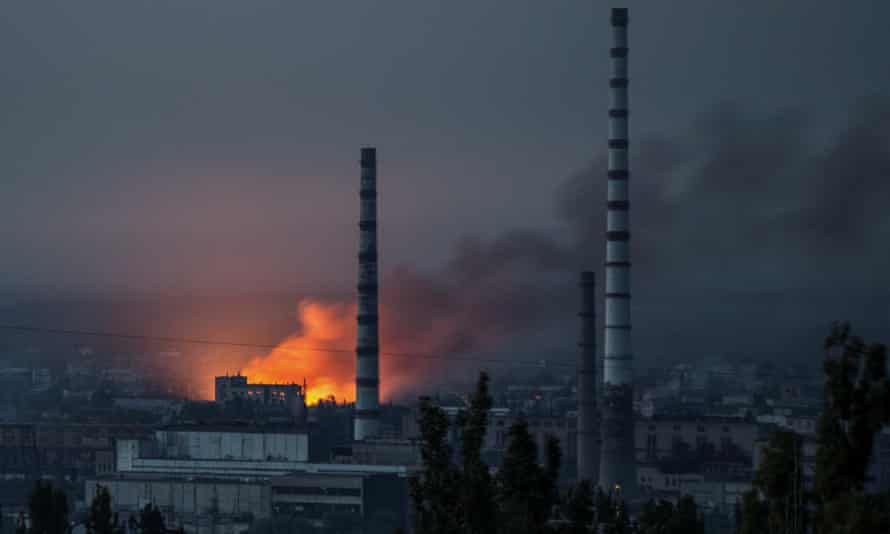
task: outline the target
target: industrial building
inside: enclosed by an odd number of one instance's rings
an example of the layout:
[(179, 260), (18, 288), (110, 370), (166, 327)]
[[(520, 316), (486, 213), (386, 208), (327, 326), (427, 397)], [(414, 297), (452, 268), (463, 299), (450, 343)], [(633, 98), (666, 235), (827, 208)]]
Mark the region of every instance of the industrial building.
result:
[[(191, 533), (210, 533), (243, 532), (252, 521), (278, 516), (295, 517), (323, 523), (329, 516), (353, 517), (355, 521), (382, 521), (393, 529), (407, 526), (409, 466), (321, 463), (309, 462), (309, 438), (306, 432), (292, 425), (196, 425), (169, 425), (142, 439), (121, 439), (116, 441), (113, 470), (87, 479), (84, 490), (88, 507), (98, 484), (109, 489), (114, 510), (124, 518), (150, 503), (159, 507), (172, 525), (181, 526)], [(385, 518), (369, 517), (369, 510), (386, 511)]]
[(236, 402), (249, 403), (253, 405), (275, 410), (283, 410), (297, 421), (304, 422), (306, 417), (306, 386), (298, 384), (249, 384), (248, 377), (238, 374), (215, 377), (215, 403), (222, 404)]

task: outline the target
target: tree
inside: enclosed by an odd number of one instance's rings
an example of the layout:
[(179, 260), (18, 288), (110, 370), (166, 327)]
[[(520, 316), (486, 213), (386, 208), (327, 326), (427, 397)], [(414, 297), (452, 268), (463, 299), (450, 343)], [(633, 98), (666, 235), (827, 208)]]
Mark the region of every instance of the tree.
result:
[(802, 439), (796, 432), (780, 430), (773, 432), (763, 452), (763, 458), (754, 479), (754, 486), (764, 495), (768, 516), (769, 532), (788, 534), (801, 534), (807, 531), (807, 499), (803, 484), (802, 453)]
[(528, 429), (527, 421), (520, 417), (510, 428), (508, 432), (509, 444), (502, 465), (498, 474), (499, 490), (499, 501), (501, 517), (499, 525), (502, 532), (520, 534), (542, 532), (549, 515), (549, 508), (552, 501), (552, 489), (545, 470), (537, 463), (537, 447)]
[(63, 534), (68, 531), (69, 523), (68, 519), (69, 509), (66, 495), (62, 490), (53, 488), (52, 484), (38, 481), (28, 500), (28, 509), (31, 522), (28, 534)]
[(426, 398), (420, 402), (420, 449), (423, 468), (411, 481), (411, 492), (414, 508), (415, 530), (420, 534), (488, 534), (493, 532), (528, 533), (542, 532), (550, 516), (551, 509), (558, 501), (557, 486), (562, 457), (558, 439), (548, 436), (545, 446), (545, 466), (538, 465), (538, 450), (524, 419), (517, 420), (508, 431), (509, 446), (497, 477), (493, 478), (481, 455), (493, 402), (489, 390), (489, 376), (482, 372), (465, 411), (460, 411), (453, 425), (460, 443), (459, 462), (455, 460), (448, 438), (451, 425), (445, 413)]
[(569, 534), (584, 534), (588, 531), (588, 527), (594, 522), (593, 497), (594, 495), (590, 481), (586, 480), (581, 480), (570, 492), (566, 502), (564, 514), (570, 523), (568, 530)]
[(460, 500), (458, 472), (452, 464), (452, 451), (447, 442), (449, 423), (447, 416), (440, 408), (432, 404), (427, 398), (420, 402), (420, 417), (419, 422), (421, 438), (420, 449), (423, 468), (419, 476), (411, 479), (411, 492), (415, 514), (415, 528), (418, 534), (453, 534), (459, 532), (460, 518), (459, 511), (456, 505)]
[(820, 527), (820, 531), (833, 534), (861, 534), (883, 532), (890, 532), (890, 494), (885, 493), (880, 495), (859, 495), (851, 494), (833, 500), (827, 503), (824, 516), (826, 520)]
[(97, 484), (96, 489), (96, 493), (93, 499), (86, 525), (86, 529), (89, 534), (114, 534), (119, 531), (117, 518), (116, 514), (112, 514), (111, 501), (110, 493), (106, 487)]
[(671, 502), (664, 500), (655, 501), (651, 500), (645, 505), (639, 519), (639, 534), (704, 534), (704, 521), (693, 498), (687, 495), (681, 497), (678, 501), (676, 507)]
[(545, 467), (543, 484), (548, 491), (548, 508), (551, 508), (559, 503), (559, 491), (558, 484), (560, 471), (562, 463), (562, 452), (559, 440), (555, 435), (547, 435), (545, 443)]
[(165, 534), (166, 528), (164, 518), (160, 509), (149, 502), (140, 512), (137, 524), (138, 531), (142, 534)]
[(488, 467), (482, 459), (482, 448), (487, 429), (489, 412), (493, 404), (489, 391), (489, 375), (484, 371), (480, 373), (475, 392), (469, 403), (469, 410), (460, 414), (457, 422), (460, 432), (462, 471), (460, 475), (462, 520), (463, 532), (470, 534), (490, 534), (496, 530), (496, 516), (493, 484)]
[(639, 519), (639, 529), (641, 534), (668, 534), (668, 525), (674, 513), (673, 505), (668, 501), (660, 499), (657, 503), (654, 499), (650, 499), (643, 507)]
[(881, 344), (866, 345), (861, 338), (852, 335), (849, 323), (835, 323), (825, 342), (826, 356), (823, 368), (826, 376), (826, 404), (818, 423), (817, 432), (818, 446), (813, 491), (815, 506), (815, 531), (822, 533), (843, 532), (855, 518), (850, 515), (864, 509), (873, 499), (863, 494), (865, 479), (876, 435), (884, 425), (890, 423), (890, 381), (887, 376), (887, 348)]
[(610, 499), (611, 508), (608, 510), (609, 514), (601, 522), (601, 530), (603, 534), (631, 534), (632, 530), (629, 519), (629, 515), (626, 504), (623, 499), (615, 501)]
[(704, 521), (693, 498), (688, 495), (684, 495), (678, 501), (673, 516), (669, 522), (669, 527), (668, 532), (671, 534), (704, 534)]
[(752, 489), (743, 493), (741, 502), (738, 505), (736, 515), (737, 527), (736, 534), (761, 534), (769, 532), (768, 521), (768, 508), (765, 502), (761, 501), (756, 489)]

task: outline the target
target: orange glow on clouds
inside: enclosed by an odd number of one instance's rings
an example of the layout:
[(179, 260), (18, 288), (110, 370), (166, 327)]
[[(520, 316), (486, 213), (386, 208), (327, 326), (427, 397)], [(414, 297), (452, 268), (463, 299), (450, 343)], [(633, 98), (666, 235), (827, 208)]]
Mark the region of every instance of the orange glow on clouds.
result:
[[(303, 383), (304, 377), (308, 385), (307, 402), (312, 405), (333, 395), (339, 402), (355, 400), (355, 351), (340, 352), (349, 347), (354, 347), (356, 334), (356, 308), (354, 304), (326, 303), (310, 300), (302, 300), (298, 307), (298, 318), (301, 328), (300, 332), (289, 336), (267, 355), (253, 358), (241, 370), (241, 374), (248, 377), (250, 383)], [(331, 350), (304, 350), (306, 348)]]

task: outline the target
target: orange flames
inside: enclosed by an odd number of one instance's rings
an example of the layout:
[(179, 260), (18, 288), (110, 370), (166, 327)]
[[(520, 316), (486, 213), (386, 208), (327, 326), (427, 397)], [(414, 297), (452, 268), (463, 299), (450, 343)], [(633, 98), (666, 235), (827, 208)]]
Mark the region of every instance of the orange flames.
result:
[(307, 403), (312, 404), (332, 396), (339, 401), (354, 401), (355, 352), (347, 348), (354, 346), (356, 334), (356, 308), (354, 304), (326, 303), (303, 299), (298, 306), (298, 319), (301, 326), (300, 332), (292, 335), (283, 341), (267, 355), (253, 358), (241, 369), (241, 374), (247, 377), (251, 383), (302, 383), (306, 380), (308, 387)]
[[(332, 396), (339, 402), (353, 402), (355, 398), (355, 350), (357, 324), (355, 303), (329, 302), (307, 299), (298, 304), (299, 332), (288, 337), (267, 355), (252, 358), (240, 371), (252, 383), (302, 383), (306, 380), (308, 388), (307, 403), (312, 404)], [(394, 395), (404, 394), (423, 381), (421, 377), (430, 370), (424, 366), (426, 360), (411, 362), (383, 354), (380, 358), (381, 400), (392, 399)], [(385, 315), (381, 313), (381, 351), (408, 352), (413, 339), (393, 330)]]

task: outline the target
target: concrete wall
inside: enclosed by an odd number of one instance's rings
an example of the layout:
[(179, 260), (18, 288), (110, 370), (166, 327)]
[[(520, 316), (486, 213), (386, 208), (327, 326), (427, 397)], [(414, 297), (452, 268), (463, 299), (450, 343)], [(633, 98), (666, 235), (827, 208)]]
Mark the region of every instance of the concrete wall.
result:
[(90, 479), (85, 482), (86, 505), (89, 507), (96, 493), (96, 486), (100, 485), (109, 489), (114, 511), (125, 513), (136, 512), (149, 503), (156, 505), (165, 513), (178, 515), (207, 514), (215, 506), (220, 515), (234, 515), (252, 513), (256, 519), (270, 516), (270, 496), (268, 483), (218, 480), (193, 480), (139, 477), (141, 478)]
[(296, 513), (305, 512), (307, 516), (320, 515), (329, 511), (349, 512), (361, 515), (363, 511), (363, 476), (311, 474), (296, 474), (277, 478), (272, 482), (272, 506), (276, 513)]
[(157, 432), (157, 440), (163, 454), (169, 457), (200, 459), (211, 459), (299, 461), (303, 462), (308, 461), (308, 438), (307, 434), (216, 431), (196, 431), (162, 430)]

